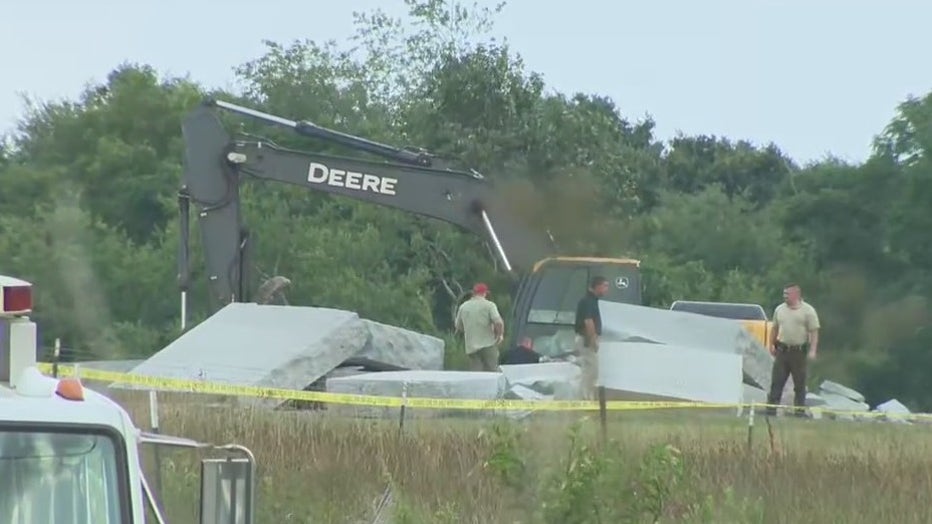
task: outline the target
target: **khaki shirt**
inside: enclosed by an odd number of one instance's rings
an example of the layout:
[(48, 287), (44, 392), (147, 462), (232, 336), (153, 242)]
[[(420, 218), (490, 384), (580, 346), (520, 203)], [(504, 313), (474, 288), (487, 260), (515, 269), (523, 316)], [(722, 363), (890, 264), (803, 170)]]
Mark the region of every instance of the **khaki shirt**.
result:
[(484, 348), (494, 346), (497, 340), (493, 327), (494, 323), (503, 322), (495, 303), (482, 297), (473, 297), (466, 301), (458, 308), (455, 322), (457, 329), (462, 330), (464, 334), (466, 353), (470, 354)]
[(809, 333), (820, 329), (820, 324), (817, 312), (812, 306), (802, 300), (796, 310), (783, 303), (777, 306), (773, 314), (773, 325), (778, 328), (777, 341), (787, 345), (793, 346), (807, 344), (809, 340)]

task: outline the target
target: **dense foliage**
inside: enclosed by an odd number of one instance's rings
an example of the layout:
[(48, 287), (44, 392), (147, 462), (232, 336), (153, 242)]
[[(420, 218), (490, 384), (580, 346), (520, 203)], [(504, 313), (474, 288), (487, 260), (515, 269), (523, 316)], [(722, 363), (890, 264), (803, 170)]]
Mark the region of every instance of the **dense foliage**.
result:
[[(302, 118), (381, 141), (423, 147), (490, 176), (528, 182), (536, 189), (531, 207), (546, 203), (565, 252), (637, 257), (644, 261), (650, 304), (662, 307), (677, 298), (756, 302), (772, 309), (786, 281), (798, 281), (823, 318), (822, 353), (814, 380), (827, 376), (860, 387), (876, 402), (892, 397), (932, 410), (930, 299), (932, 295), (932, 212), (923, 205), (932, 199), (932, 94), (902, 102), (894, 120), (877, 136), (872, 156), (860, 166), (829, 159), (807, 166), (797, 166), (777, 148), (712, 136), (680, 136), (665, 143), (654, 138), (652, 120), (628, 121), (609, 98), (594, 94), (553, 94), (507, 45), (487, 37), (495, 13), (440, 0), (405, 0), (411, 11), (406, 25), (377, 11), (357, 16), (357, 34), (343, 45), (305, 41), (285, 45), (269, 42), (264, 55), (234, 69), (243, 91), (224, 97), (278, 114)], [(38, 320), (44, 345), (60, 336), (66, 345), (99, 358), (148, 354), (177, 336), (179, 308), (176, 287), (177, 213), (175, 199), (182, 163), (181, 117), (208, 93), (218, 94), (186, 78), (165, 78), (146, 65), (122, 64), (101, 84), (88, 87), (77, 99), (33, 106), (0, 150), (0, 270), (38, 283)], [(446, 225), (291, 187), (254, 183), (243, 196), (251, 228), (259, 235), (259, 270), (290, 277), (289, 303), (347, 308), (373, 319), (447, 336), (451, 301), (476, 278), (507, 286), (480, 240)], [(196, 288), (191, 299), (195, 320), (205, 318), (206, 282), (195, 252)], [(279, 144), (330, 151), (333, 146), (281, 133), (272, 135)]]

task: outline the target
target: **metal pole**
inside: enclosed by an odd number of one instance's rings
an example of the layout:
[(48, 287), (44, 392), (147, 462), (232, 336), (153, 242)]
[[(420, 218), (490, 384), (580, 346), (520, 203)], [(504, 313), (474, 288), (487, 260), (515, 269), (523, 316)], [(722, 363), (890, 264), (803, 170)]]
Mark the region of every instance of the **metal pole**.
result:
[(748, 420), (747, 439), (747, 445), (749, 452), (752, 447), (752, 439), (754, 423), (755, 406), (752, 402), (749, 406)]
[(501, 259), (507, 271), (512, 271), (512, 267), (495, 231), (485, 210), (481, 210), (481, 217), (484, 225), (492, 241), (498, 255)]
[(52, 371), (53, 377), (58, 378), (59, 374), (59, 365), (61, 345), (60, 342), (60, 338), (56, 338), (54, 343), (53, 358), (53, 369)]
[[(161, 462), (160, 449), (159, 444), (153, 447), (153, 454), (155, 465), (155, 493), (158, 498), (154, 501), (159, 507), (163, 507), (159, 500), (163, 492), (162, 487)], [(152, 432), (156, 434), (160, 434), (159, 423), (157, 392), (150, 389), (149, 394), (150, 422)]]
[(271, 122), (287, 127), (296, 128), (297, 122), (292, 120), (267, 113), (220, 100), (212, 101), (214, 105), (232, 112)]
[(403, 433), (405, 418), (407, 401), (408, 391), (408, 384), (406, 380), (402, 385), (402, 404), (400, 408), (399, 429), (399, 436)]
[(600, 420), (601, 432), (602, 440), (603, 444), (607, 443), (607, 406), (606, 395), (604, 386), (598, 386), (598, 396)]
[(187, 308), (187, 291), (180, 291), (180, 312), (181, 317), (180, 322), (180, 328), (182, 333), (186, 330)]

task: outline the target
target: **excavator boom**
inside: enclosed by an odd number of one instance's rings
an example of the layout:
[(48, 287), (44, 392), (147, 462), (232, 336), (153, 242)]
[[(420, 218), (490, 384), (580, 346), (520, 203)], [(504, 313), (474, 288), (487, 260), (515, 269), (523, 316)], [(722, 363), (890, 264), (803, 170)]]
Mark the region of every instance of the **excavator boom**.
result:
[[(186, 292), (189, 284), (188, 251), (188, 209), (190, 202), (195, 205), (202, 238), (214, 311), (233, 301), (250, 300), (247, 279), (250, 239), (242, 218), (239, 195), (240, 182), (246, 177), (279, 182), (393, 208), (444, 221), (479, 235), (491, 243), (497, 256), (507, 270), (512, 271), (512, 264), (527, 268), (545, 254), (547, 243), (543, 234), (535, 235), (508, 212), (507, 202), (492, 183), (477, 173), (434, 168), (430, 155), (385, 145), (324, 128), (308, 122), (297, 122), (221, 101), (211, 101), (192, 110), (183, 123), (185, 150), (184, 180), (179, 195), (182, 227), (179, 257), (179, 282), (182, 292)], [(319, 138), (390, 159), (395, 163), (290, 150), (262, 140), (232, 138), (216, 114), (218, 108), (291, 129), (300, 134)]]

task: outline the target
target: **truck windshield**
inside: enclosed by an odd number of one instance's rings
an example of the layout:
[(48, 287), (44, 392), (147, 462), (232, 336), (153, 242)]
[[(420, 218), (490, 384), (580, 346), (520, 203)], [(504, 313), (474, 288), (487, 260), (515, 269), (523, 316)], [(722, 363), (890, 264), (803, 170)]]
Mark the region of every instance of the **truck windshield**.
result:
[(11, 524), (122, 524), (124, 512), (120, 483), (126, 476), (118, 475), (119, 462), (115, 439), (102, 433), (80, 433), (73, 431), (32, 431), (0, 429), (0, 477), (4, 485), (0, 492), (0, 522)]

